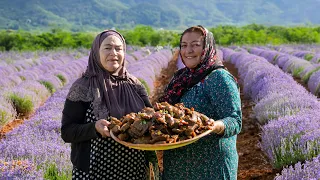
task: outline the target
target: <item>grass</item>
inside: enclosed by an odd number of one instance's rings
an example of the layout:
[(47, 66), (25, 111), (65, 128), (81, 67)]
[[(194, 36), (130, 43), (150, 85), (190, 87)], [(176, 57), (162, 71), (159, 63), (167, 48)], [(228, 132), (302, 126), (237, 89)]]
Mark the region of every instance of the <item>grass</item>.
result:
[(138, 78), (139, 80), (144, 86), (145, 87), (148, 94), (149, 96), (150, 94), (150, 89), (145, 80), (144, 80), (140, 78)]
[(53, 85), (53, 84), (47, 81), (38, 81), (45, 86), (49, 91), (52, 95), (56, 90)]
[(304, 57), (305, 60), (309, 61), (313, 58), (313, 54), (306, 54)]
[(57, 75), (56, 75), (62, 83), (63, 86), (66, 84), (67, 80), (63, 75), (59, 74)]
[(320, 70), (320, 67), (317, 68), (309, 72), (304, 76), (303, 75), (302, 80), (305, 84), (306, 83), (310, 80), (309, 79), (313, 73), (319, 70)]
[(47, 168), (44, 174), (44, 179), (53, 180), (67, 180), (72, 179), (72, 173), (70, 172), (59, 172), (58, 168), (57, 168), (55, 163), (51, 163)]
[(32, 97), (27, 97), (29, 96), (23, 97), (22, 97), (14, 93), (9, 95), (9, 98), (12, 102), (15, 108), (16, 108), (17, 114), (21, 114), (26, 115), (31, 113), (34, 109), (34, 105), (32, 101)]

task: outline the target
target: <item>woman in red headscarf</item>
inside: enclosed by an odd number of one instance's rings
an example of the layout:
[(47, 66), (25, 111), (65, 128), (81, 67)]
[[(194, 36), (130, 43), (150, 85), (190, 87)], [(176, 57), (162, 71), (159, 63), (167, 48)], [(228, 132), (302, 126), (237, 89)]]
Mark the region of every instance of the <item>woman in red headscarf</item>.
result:
[(119, 118), (132, 112), (137, 112), (146, 107), (151, 107), (146, 91), (144, 87), (137, 78), (128, 73), (124, 65), (125, 61), (126, 44), (122, 35), (116, 31), (112, 30), (106, 30), (97, 35), (92, 45), (87, 69), (83, 76), (74, 82), (68, 94), (63, 111), (61, 135), (65, 142), (71, 143), (71, 159), (73, 166), (72, 179), (117, 179), (138, 180), (147, 178), (145, 151), (131, 149), (118, 143), (111, 138), (108, 127), (110, 123), (108, 119), (111, 116)]
[(197, 111), (206, 115), (214, 120), (213, 133), (205, 137), (190, 145), (175, 149), (164, 151), (163, 158), (163, 179), (168, 180), (174, 179), (175, 180), (203, 180), (212, 179), (216, 180), (231, 179), (237, 179), (238, 157), (236, 146), (236, 138), (241, 129), (242, 119), (240, 96), (236, 80), (224, 67), (221, 58), (217, 54), (215, 43), (212, 33), (202, 26), (196, 26), (186, 29), (183, 33), (180, 40), (180, 57), (185, 67), (177, 71), (165, 91), (165, 94), (158, 100), (161, 102), (166, 101), (172, 104), (183, 102), (186, 107), (193, 108)]

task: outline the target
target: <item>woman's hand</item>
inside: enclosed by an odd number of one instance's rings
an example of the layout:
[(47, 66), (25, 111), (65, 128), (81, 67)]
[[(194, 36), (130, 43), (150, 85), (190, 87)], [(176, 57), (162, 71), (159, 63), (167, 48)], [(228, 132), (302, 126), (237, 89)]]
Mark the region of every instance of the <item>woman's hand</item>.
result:
[(100, 133), (102, 137), (110, 137), (110, 132), (108, 128), (108, 127), (111, 123), (108, 121), (104, 119), (99, 119), (101, 120), (96, 121), (95, 126), (96, 131)]
[(224, 121), (218, 120), (217, 121), (211, 120), (214, 121), (212, 127), (211, 125), (212, 132), (213, 132), (219, 135), (223, 135), (224, 134), (225, 126), (223, 122)]

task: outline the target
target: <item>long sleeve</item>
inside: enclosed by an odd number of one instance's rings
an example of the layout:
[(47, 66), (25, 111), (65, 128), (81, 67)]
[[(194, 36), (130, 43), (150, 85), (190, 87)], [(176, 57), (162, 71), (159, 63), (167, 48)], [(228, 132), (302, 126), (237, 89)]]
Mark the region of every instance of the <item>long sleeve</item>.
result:
[(212, 113), (216, 119), (214, 120), (222, 120), (225, 125), (225, 131), (223, 137), (229, 137), (240, 133), (242, 124), (242, 120), (241, 103), (239, 91), (236, 83), (232, 75), (224, 70), (216, 70), (210, 75), (206, 81), (206, 93), (211, 102), (212, 106)]
[(234, 79), (225, 69), (219, 69), (211, 72), (205, 79), (194, 86), (182, 96), (181, 101), (185, 106), (189, 108), (193, 107), (197, 111), (202, 113), (215, 120), (222, 120), (225, 125), (225, 132), (223, 136), (218, 135), (213, 133), (200, 139), (196, 142), (189, 145), (171, 150), (164, 151), (163, 160), (163, 165), (164, 169), (163, 176), (164, 179), (173, 179), (178, 180), (191, 179), (196, 180), (200, 177), (207, 180), (212, 179), (236, 179), (237, 175), (238, 161), (238, 157), (236, 145), (236, 138), (241, 129), (241, 104), (238, 90)]
[(64, 106), (62, 118), (61, 136), (64, 141), (68, 143), (75, 143), (90, 140), (90, 139), (98, 137), (98, 136), (95, 129), (95, 122), (91, 123), (86, 123), (85, 121), (85, 117), (86, 111), (88, 107), (88, 103), (80, 102), (74, 102), (67, 99)]

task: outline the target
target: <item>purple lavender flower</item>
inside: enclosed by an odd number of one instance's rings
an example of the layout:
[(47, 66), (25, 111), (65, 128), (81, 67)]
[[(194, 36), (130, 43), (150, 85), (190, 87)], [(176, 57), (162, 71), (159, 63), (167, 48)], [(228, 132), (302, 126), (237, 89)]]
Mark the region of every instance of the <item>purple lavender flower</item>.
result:
[(305, 110), (309, 110), (316, 109), (320, 110), (320, 104), (314, 96), (293, 91), (288, 91), (283, 90), (283, 92), (279, 92), (273, 93), (258, 102), (254, 108), (254, 112), (258, 121), (262, 124), (264, 124), (269, 121), (267, 120), (273, 119), (277, 119), (284, 116), (289, 115), (295, 114), (301, 111)]
[(17, 83), (13, 82), (8, 78), (0, 78), (0, 90), (3, 91), (3, 89), (10, 87), (14, 87), (16, 84)]
[(147, 54), (144, 52), (140, 50), (141, 51), (135, 51), (132, 53), (130, 54), (137, 60), (138, 60), (142, 59), (146, 56), (150, 54)]
[(38, 170), (36, 166), (31, 162), (27, 160), (13, 160), (9, 162), (6, 162), (0, 159), (0, 171), (1, 179), (41, 179), (43, 178), (41, 170)]
[(0, 75), (3, 76), (7, 76), (16, 72), (17, 72), (17, 69), (11, 65), (6, 65), (8, 66), (4, 66), (0, 67)]
[(22, 71), (17, 73), (14, 73), (22, 79), (25, 80), (35, 80), (39, 79), (39, 74), (41, 74), (36, 72), (38, 71), (30, 70), (24, 70), (26, 71)]
[(276, 60), (275, 58), (275, 62), (282, 70), (284, 66), (289, 59), (289, 55), (285, 54), (280, 54), (282, 55), (277, 56)]
[(62, 83), (58, 77), (51, 74), (47, 74), (45, 77), (41, 77), (38, 81), (42, 84), (48, 89), (50, 93), (54, 93), (57, 90), (61, 88), (62, 88)]
[[(273, 163), (275, 167), (281, 167), (287, 165), (313, 157), (319, 152), (319, 128), (320, 104), (315, 96), (308, 92), (300, 85), (295, 82), (292, 77), (282, 71), (277, 67), (269, 63), (263, 58), (259, 58), (253, 55), (242, 53), (233, 52), (229, 50), (223, 49), (225, 55), (229, 56), (231, 61), (238, 69), (239, 76), (242, 80), (243, 90), (246, 96), (250, 97), (257, 103), (254, 108), (254, 113), (261, 124), (266, 124), (262, 126), (262, 141), (261, 146)], [(277, 59), (280, 63), (279, 58), (285, 58), (285, 55), (280, 55)], [(256, 50), (258, 54), (262, 54), (262, 50)]]
[(63, 71), (59, 70), (55, 70), (51, 73), (56, 76), (57, 76), (62, 83), (64, 85), (69, 83), (70, 79), (68, 74)]
[(17, 88), (19, 88), (29, 90), (33, 92), (40, 98), (41, 102), (45, 102), (50, 95), (50, 93), (48, 89), (43, 85), (41, 84), (37, 81), (27, 80), (18, 85)]
[(10, 122), (15, 119), (17, 114), (11, 101), (4, 97), (0, 96), (0, 128), (4, 125)]
[(310, 76), (308, 83), (308, 87), (312, 93), (317, 95), (318, 94), (320, 93), (320, 70), (319, 70), (315, 72)]
[[(10, 132), (6, 134), (6, 138), (0, 140), (0, 151), (4, 153), (0, 153), (0, 161), (6, 162), (10, 162), (14, 160), (26, 160), (37, 167), (37, 174), (31, 167), (30, 171), (22, 175), (18, 173), (14, 174), (7, 170), (1, 171), (0, 169), (0, 176), (2, 177), (6, 176), (12, 178), (35, 177), (35, 179), (42, 179), (47, 169), (52, 167), (53, 163), (55, 168), (57, 168), (58, 173), (63, 174), (71, 172), (72, 166), (69, 160), (70, 150), (70, 146), (64, 143), (60, 137), (61, 118), (61, 114), (66, 96), (68, 92), (69, 84), (63, 89), (55, 93), (48, 99), (46, 103), (37, 110), (32, 118)], [(11, 173), (11, 176), (7, 175)]]
[(276, 180), (289, 180), (287, 179), (294, 180), (303, 180), (301, 179), (315, 180), (320, 179), (320, 155), (317, 156), (312, 159), (303, 163), (299, 162), (293, 166), (290, 166), (282, 170), (281, 175), (277, 175), (275, 179)]
[(317, 65), (306, 67), (308, 68), (304, 68), (306, 69), (300, 73), (300, 77), (301, 77), (304, 83), (308, 83), (310, 76), (315, 72), (319, 70), (320, 70), (320, 64), (317, 64)]
[(127, 63), (129, 64), (133, 64), (136, 60), (132, 55), (126, 54), (125, 57)]
[(315, 63), (316, 63), (316, 64), (320, 62), (320, 53), (318, 53), (313, 56), (313, 57), (310, 61), (310, 62)]

